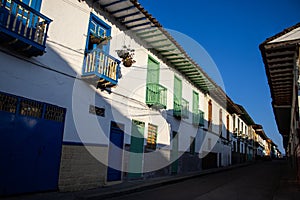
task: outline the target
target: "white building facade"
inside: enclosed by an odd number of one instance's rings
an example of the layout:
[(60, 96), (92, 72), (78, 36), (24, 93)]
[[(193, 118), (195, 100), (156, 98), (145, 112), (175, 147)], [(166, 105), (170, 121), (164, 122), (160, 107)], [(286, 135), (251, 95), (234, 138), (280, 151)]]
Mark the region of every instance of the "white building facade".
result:
[[(248, 133), (248, 126), (235, 113), (240, 113), (239, 109), (209, 77), (186, 54), (174, 39), (136, 1), (128, 0), (124, 1), (108, 0), (95, 2), (91, 1), (32, 1), (2, 0), (0, 8), (6, 12), (1, 13), (0, 90), (0, 115), (2, 127), (1, 157), (7, 164), (0, 167), (0, 194), (4, 195), (51, 190), (69, 191), (93, 188), (132, 179), (141, 179), (232, 165), (232, 146), (236, 140), (232, 135), (235, 129)], [(244, 143), (237, 143), (236, 151), (242, 154), (246, 153)]]

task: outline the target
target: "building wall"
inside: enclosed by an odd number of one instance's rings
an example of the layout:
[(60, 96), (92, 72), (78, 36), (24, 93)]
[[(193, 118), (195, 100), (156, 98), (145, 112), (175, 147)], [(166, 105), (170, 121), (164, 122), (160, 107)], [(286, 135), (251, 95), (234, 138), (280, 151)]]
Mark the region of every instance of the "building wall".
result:
[[(72, 144), (64, 144), (62, 150), (62, 154), (60, 170), (59, 185), (60, 190), (65, 191), (72, 191), (81, 190), (99, 187), (105, 184), (107, 167), (99, 161), (94, 157), (95, 153), (103, 158), (107, 159), (107, 147), (103, 146), (97, 146), (93, 145), (89, 146), (76, 145)], [(92, 151), (94, 154), (89, 153)]]
[[(148, 178), (170, 174), (170, 156), (172, 149), (171, 135), (174, 130), (179, 134), (179, 156), (180, 154), (178, 173), (202, 170), (202, 159), (209, 151), (218, 157), (211, 166), (227, 166), (231, 164), (231, 146), (223, 144), (219, 137), (220, 133), (226, 139), (226, 127), (219, 124), (219, 110), (223, 109), (222, 122), (226, 125), (226, 117), (229, 113), (208, 95), (204, 94), (180, 74), (168, 66), (161, 60), (135, 41), (130, 33), (125, 33), (116, 26), (114, 20), (102, 16), (102, 11), (94, 11), (85, 3), (65, 1), (43, 1), (41, 11), (45, 15), (52, 19), (48, 34), (46, 53), (41, 57), (26, 58), (13, 54), (0, 53), (1, 66), (0, 71), (0, 91), (54, 104), (67, 109), (64, 132), (59, 181), (59, 190), (64, 191), (71, 191), (98, 187), (107, 183), (107, 162), (109, 157), (108, 152), (111, 120), (124, 125), (124, 148), (129, 150), (131, 143), (132, 120), (137, 120), (145, 123), (144, 139), (147, 138), (148, 123), (158, 126), (157, 142), (158, 146), (156, 154), (144, 153), (143, 160), (144, 178)], [(128, 68), (122, 67), (122, 77), (119, 81), (117, 87), (112, 89), (112, 93), (98, 90), (81, 79), (81, 73), (87, 36), (88, 24), (91, 11), (112, 27), (112, 38), (110, 48), (110, 55), (118, 58), (115, 50), (120, 49), (125, 43), (135, 49), (135, 66)], [(160, 63), (160, 76), (159, 83), (168, 89), (167, 110), (159, 110), (151, 109), (145, 104), (146, 90), (147, 64), (149, 55)], [(173, 91), (175, 75), (182, 79), (182, 97), (189, 101), (189, 118), (178, 120), (173, 117)], [(193, 91), (199, 92), (199, 109), (205, 111), (205, 124), (203, 128), (192, 125), (192, 95)], [(212, 100), (213, 112), (212, 120), (213, 124), (212, 131), (207, 131), (208, 111), (208, 100)], [(91, 105), (105, 109), (105, 117), (97, 116), (90, 113), (89, 109)], [(128, 164), (130, 159), (128, 154), (123, 154), (122, 165), (124, 171), (123, 180), (127, 177)], [(189, 154), (191, 137), (195, 138), (195, 153)], [(229, 131), (233, 132), (231, 115)], [(162, 167), (149, 164), (160, 163)]]

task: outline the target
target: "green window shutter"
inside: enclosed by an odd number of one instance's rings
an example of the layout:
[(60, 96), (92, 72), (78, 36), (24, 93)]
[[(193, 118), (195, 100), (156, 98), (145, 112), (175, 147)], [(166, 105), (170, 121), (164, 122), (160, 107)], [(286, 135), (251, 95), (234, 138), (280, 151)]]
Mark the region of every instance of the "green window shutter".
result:
[(193, 123), (195, 126), (199, 126), (200, 115), (199, 114), (199, 94), (197, 92), (193, 91), (193, 109), (192, 107), (193, 111)]
[(147, 76), (147, 83), (159, 83), (159, 72), (160, 66), (159, 68), (159, 63), (149, 56), (148, 59)]
[(198, 113), (199, 107), (199, 94), (197, 92), (193, 91), (193, 113)]
[(174, 95), (173, 108), (175, 116), (181, 116), (181, 112), (182, 98), (182, 82), (179, 78), (175, 76), (174, 79), (174, 92), (173, 90)]
[(199, 111), (199, 116), (200, 120), (199, 118), (199, 124), (200, 126), (204, 126), (204, 112), (203, 111)]

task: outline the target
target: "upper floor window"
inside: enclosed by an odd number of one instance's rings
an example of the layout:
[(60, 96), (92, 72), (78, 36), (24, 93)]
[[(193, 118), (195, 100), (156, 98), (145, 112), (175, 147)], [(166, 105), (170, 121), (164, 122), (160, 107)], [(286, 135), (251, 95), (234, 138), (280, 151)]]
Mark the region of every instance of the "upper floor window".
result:
[(87, 36), (86, 50), (87, 52), (97, 48), (101, 49), (105, 52), (108, 53), (109, 51), (109, 41), (111, 37), (111, 27), (107, 24), (101, 20), (95, 15), (92, 12), (91, 14), (89, 24), (89, 26)]
[(167, 105), (167, 88), (159, 84), (159, 78), (160, 66), (159, 62), (158, 62), (150, 56), (148, 56), (147, 76), (146, 95), (146, 104), (150, 107), (158, 109), (162, 109), (162, 108), (166, 109)]
[(147, 83), (159, 83), (160, 68), (160, 64), (155, 59), (150, 56), (148, 56), (147, 74)]
[[(42, 0), (18, 0), (25, 4), (37, 11), (40, 11)], [(6, 7), (15, 6), (19, 3), (17, 2), (16, 2), (13, 0), (7, 0), (6, 3)], [(21, 8), (20, 11), (22, 10)]]
[(82, 77), (90, 83), (92, 82), (97, 84), (95, 88), (99, 88), (102, 90), (116, 86), (121, 75), (120, 70), (120, 61), (109, 54), (109, 48), (111, 36), (111, 27), (107, 24), (101, 20), (95, 15), (91, 12), (89, 23), (86, 42), (84, 62), (82, 72)]
[(42, 0), (22, 0), (20, 1), (28, 5), (32, 8), (38, 11), (40, 11)]
[(193, 91), (193, 108), (192, 106), (193, 112), (193, 124), (196, 126), (203, 125), (202, 122), (203, 114), (199, 109), (199, 94), (197, 92)]
[(230, 136), (230, 134), (229, 136), (230, 132), (230, 126), (229, 128), (230, 124), (230, 120), (229, 115), (227, 115), (226, 120), (226, 128), (227, 136), (226, 137), (228, 141)]
[(236, 118), (234, 114), (233, 116), (233, 129), (235, 132), (236, 126), (236, 121), (235, 123)]
[(176, 76), (174, 76), (174, 86), (173, 103), (173, 113), (175, 117), (177, 117), (181, 118), (182, 114), (182, 81)]
[(222, 109), (220, 109), (219, 112), (219, 133), (222, 134), (223, 124), (223, 119), (222, 121), (223, 115), (222, 117), (223, 113), (222, 115)]
[(211, 130), (212, 128), (212, 102), (213, 101), (209, 100), (208, 105), (208, 129)]
[(243, 127), (243, 122), (241, 122), (241, 133), (239, 134), (243, 134), (243, 130), (244, 126)]

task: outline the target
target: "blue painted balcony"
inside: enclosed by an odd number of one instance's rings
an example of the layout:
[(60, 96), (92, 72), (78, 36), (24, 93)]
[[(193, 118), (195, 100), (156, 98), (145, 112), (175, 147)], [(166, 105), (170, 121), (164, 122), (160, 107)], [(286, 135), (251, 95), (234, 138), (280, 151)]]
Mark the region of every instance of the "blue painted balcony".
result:
[(96, 87), (101, 89), (110, 88), (116, 86), (118, 82), (118, 80), (120, 73), (120, 61), (98, 48), (97, 48), (88, 52), (85, 57), (82, 74), (82, 78), (92, 85), (96, 85)]
[(166, 109), (167, 103), (167, 89), (161, 85), (157, 83), (147, 83), (146, 90), (146, 104), (150, 107), (156, 108), (159, 109)]
[(29, 57), (42, 55), (45, 53), (47, 34), (49, 26), (52, 20), (51, 20), (37, 11), (20, 1), (18, 0), (0, 0), (0, 43), (15, 51), (19, 52)]
[(204, 112), (200, 110), (198, 112), (194, 112), (193, 115), (193, 125), (198, 126), (204, 126)]

